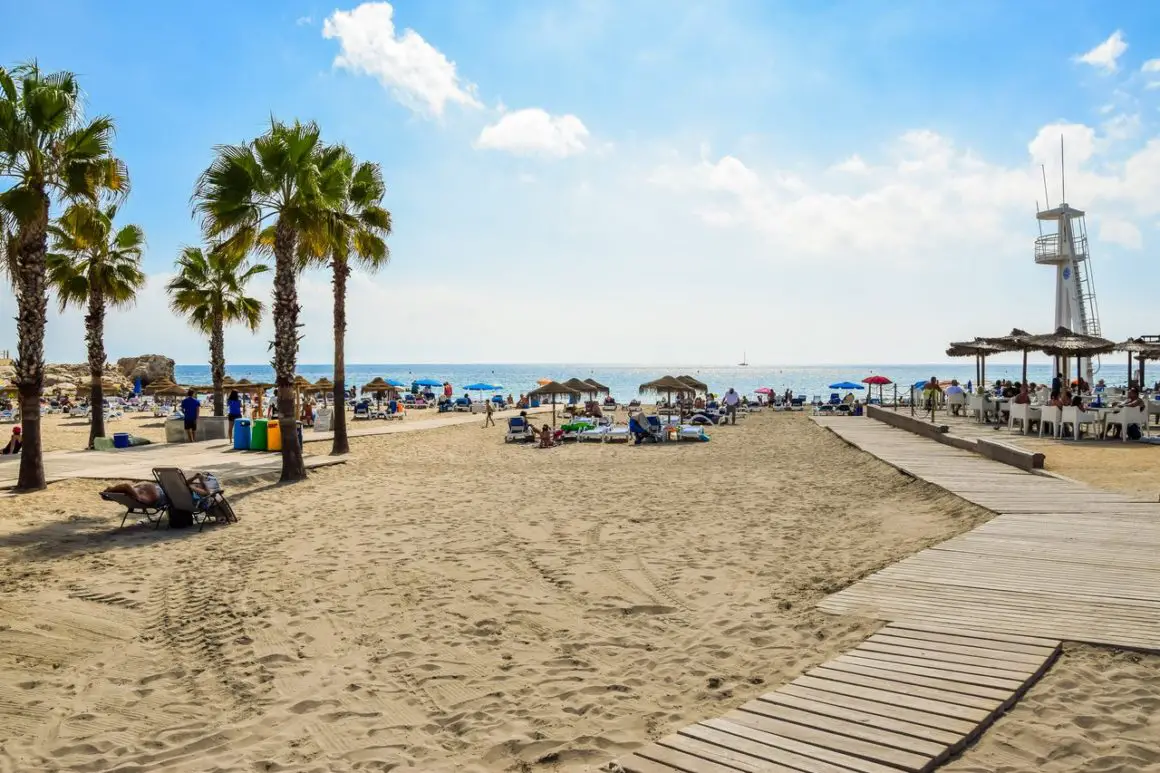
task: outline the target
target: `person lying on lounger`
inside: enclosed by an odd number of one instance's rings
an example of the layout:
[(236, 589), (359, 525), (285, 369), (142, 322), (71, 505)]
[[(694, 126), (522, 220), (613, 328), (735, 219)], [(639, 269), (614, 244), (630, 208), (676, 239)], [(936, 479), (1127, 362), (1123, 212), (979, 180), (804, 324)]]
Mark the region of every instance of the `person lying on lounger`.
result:
[[(150, 481), (141, 481), (139, 482), (124, 482), (112, 485), (106, 488), (103, 493), (118, 493), (132, 497), (144, 505), (156, 505), (164, 499), (164, 492), (157, 483)], [(197, 497), (207, 497), (211, 495), (203, 474), (199, 472), (187, 478), (187, 483), (192, 493)]]

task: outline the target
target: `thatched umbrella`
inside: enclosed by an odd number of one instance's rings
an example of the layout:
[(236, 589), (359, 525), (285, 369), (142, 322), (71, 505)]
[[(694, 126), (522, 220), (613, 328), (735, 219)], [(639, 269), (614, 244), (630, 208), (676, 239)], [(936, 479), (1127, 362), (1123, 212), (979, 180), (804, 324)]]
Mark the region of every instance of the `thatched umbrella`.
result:
[(595, 396), (596, 392), (592, 385), (581, 379), (574, 377), (562, 382), (563, 385), (583, 395), (591, 395)]
[(683, 381), (668, 375), (640, 385), (639, 390), (640, 394), (649, 393), (666, 394), (667, 401), (671, 404), (673, 394), (681, 395), (686, 394), (695, 395), (696, 391), (693, 387)]
[(1021, 383), (1027, 385), (1027, 360), (1028, 352), (1034, 350), (1034, 346), (1027, 342), (1032, 338), (1031, 334), (1019, 328), (1013, 328), (1009, 335), (998, 337), (983, 337), (978, 340), (1001, 347), (1006, 351), (1022, 351), (1022, 374)]
[(529, 397), (551, 396), (552, 410), (552, 427), (555, 428), (556, 416), (555, 408), (557, 395), (577, 396), (579, 391), (568, 386), (554, 381), (551, 381), (528, 393)]
[(1101, 337), (1076, 333), (1065, 327), (1059, 327), (1054, 333), (1032, 336), (1026, 340), (1036, 350), (1061, 358), (1076, 357), (1077, 382), (1081, 380), (1082, 359), (1113, 351), (1117, 344)]
[(327, 395), (333, 392), (334, 386), (333, 382), (326, 377), (322, 377), (313, 384), (313, 391), (323, 396), (323, 405), (327, 406)]
[[(106, 378), (102, 378), (101, 385), (103, 392), (107, 393), (120, 391), (121, 385), (114, 382)], [(89, 393), (93, 390), (90, 382), (84, 382), (77, 386), (78, 393)]]
[(165, 390), (175, 385), (173, 382), (166, 378), (161, 378), (163, 379), (151, 382), (144, 387), (143, 391), (147, 393), (152, 394)]
[(232, 377), (228, 376), (224, 376), (222, 382), (223, 387), (229, 387), (234, 385), (235, 381)]
[(1149, 359), (1160, 359), (1160, 344), (1148, 342), (1135, 338), (1130, 338), (1123, 342), (1116, 344), (1115, 351), (1127, 352), (1128, 381), (1130, 386), (1132, 379), (1133, 353), (1140, 365), (1140, 382), (1137, 387), (1143, 390), (1144, 382), (1145, 361)]
[(594, 394), (598, 394), (602, 393), (606, 394), (610, 394), (610, 388), (591, 378), (583, 380), (588, 385), (594, 390)]
[(988, 355), (1004, 351), (1002, 347), (988, 343), (977, 337), (975, 340), (966, 342), (952, 342), (946, 351), (946, 355), (950, 357), (959, 357), (972, 356), (976, 357), (978, 387), (982, 388), (985, 383), (985, 360)]
[(698, 392), (702, 392), (708, 395), (708, 385), (692, 376), (688, 375), (682, 375), (675, 378), (680, 381), (688, 385)]

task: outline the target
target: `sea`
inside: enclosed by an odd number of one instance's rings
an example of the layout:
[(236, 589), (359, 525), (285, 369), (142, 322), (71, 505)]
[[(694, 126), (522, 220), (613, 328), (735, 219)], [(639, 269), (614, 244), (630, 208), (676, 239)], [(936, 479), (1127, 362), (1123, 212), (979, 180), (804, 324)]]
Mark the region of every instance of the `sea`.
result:
[[(829, 386), (841, 382), (859, 383), (868, 376), (881, 375), (895, 383), (900, 394), (933, 376), (941, 380), (958, 379), (964, 386), (977, 378), (973, 361), (950, 364), (914, 365), (736, 366), (658, 365), (654, 366), (573, 364), (347, 364), (347, 386), (363, 385), (377, 377), (410, 383), (422, 379), (433, 379), (452, 384), (458, 394), (469, 384), (486, 383), (503, 387), (498, 392), (515, 396), (534, 389), (540, 379), (592, 378), (610, 387), (612, 396), (623, 402), (638, 396), (640, 385), (666, 375), (691, 375), (709, 385), (711, 392), (722, 393), (731, 387), (744, 394), (752, 394), (756, 388), (767, 387), (780, 394), (787, 389), (808, 398), (837, 391)], [(225, 369), (230, 378), (272, 383), (275, 377), (270, 365), (230, 365)], [(176, 365), (175, 376), (178, 384), (203, 385), (210, 383), (209, 365)], [(1127, 383), (1126, 359), (1114, 364), (1105, 359), (1096, 375), (1111, 386)], [(986, 376), (988, 382), (998, 378), (1020, 380), (1022, 363), (987, 363)], [(334, 377), (330, 364), (302, 364), (297, 372), (310, 381)], [(1038, 383), (1050, 382), (1053, 374), (1049, 363), (1031, 363), (1028, 367), (1028, 380)], [(895, 386), (883, 386), (883, 397), (891, 397)], [(1160, 364), (1155, 375), (1160, 377)]]

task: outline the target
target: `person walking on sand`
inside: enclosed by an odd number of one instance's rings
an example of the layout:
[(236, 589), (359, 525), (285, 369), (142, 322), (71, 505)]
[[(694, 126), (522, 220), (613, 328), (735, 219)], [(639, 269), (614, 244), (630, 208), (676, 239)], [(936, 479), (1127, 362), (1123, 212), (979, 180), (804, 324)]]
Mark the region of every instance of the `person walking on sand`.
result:
[(493, 415), (494, 411), (494, 403), (490, 400), (485, 401), (485, 422), (483, 426), (485, 429), (489, 426), (495, 426), (495, 423)]
[(723, 397), (723, 402), (725, 406), (727, 417), (730, 423), (736, 425), (736, 420), (737, 408), (740, 401), (740, 397), (733, 387), (730, 387)]
[(200, 402), (196, 399), (194, 390), (190, 389), (181, 403), (181, 409), (184, 419), (184, 426), (186, 437), (188, 442), (194, 442), (196, 438), (197, 421), (200, 408)]

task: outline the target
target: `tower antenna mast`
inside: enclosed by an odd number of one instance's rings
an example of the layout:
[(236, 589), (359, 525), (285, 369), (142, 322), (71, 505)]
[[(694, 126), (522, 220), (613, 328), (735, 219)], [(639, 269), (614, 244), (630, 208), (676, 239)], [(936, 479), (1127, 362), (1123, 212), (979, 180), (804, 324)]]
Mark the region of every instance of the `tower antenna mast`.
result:
[(1064, 149), (1064, 137), (1061, 133), (1061, 175), (1062, 197), (1063, 203), (1066, 203), (1067, 199), (1066, 194), (1066, 179)]

